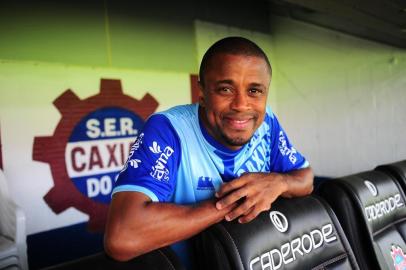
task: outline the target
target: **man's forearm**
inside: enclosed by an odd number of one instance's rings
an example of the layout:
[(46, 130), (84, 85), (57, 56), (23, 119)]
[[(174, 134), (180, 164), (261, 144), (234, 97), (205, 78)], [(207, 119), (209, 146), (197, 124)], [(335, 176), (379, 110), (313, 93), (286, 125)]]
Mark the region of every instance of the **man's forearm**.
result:
[(132, 193), (122, 194), (114, 198), (110, 209), (109, 220), (106, 228), (105, 243), (105, 248), (107, 253), (114, 258), (118, 260), (127, 260), (150, 251), (190, 237), (194, 235), (215, 223), (221, 221), (229, 210), (225, 209), (220, 211), (216, 209), (214, 201), (210, 201), (204, 202), (196, 206), (185, 206), (166, 203), (155, 203), (146, 201), (146, 196), (142, 194), (131, 192)]
[(313, 181), (314, 175), (312, 169), (309, 167), (302, 169), (297, 170), (284, 174), (280, 174), (283, 178), (287, 185), (287, 190), (280, 196), (287, 198), (303, 196), (310, 194), (313, 190)]

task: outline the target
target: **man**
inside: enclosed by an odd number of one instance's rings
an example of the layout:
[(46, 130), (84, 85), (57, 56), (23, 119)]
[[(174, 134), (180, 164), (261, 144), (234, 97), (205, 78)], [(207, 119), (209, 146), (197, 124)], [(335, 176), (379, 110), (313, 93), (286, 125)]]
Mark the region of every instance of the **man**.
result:
[[(293, 148), (275, 116), (266, 104), (272, 71), (271, 66), (264, 52), (253, 42), (241, 37), (230, 37), (221, 40), (212, 45), (203, 57), (199, 74), (201, 92), (198, 104), (178, 106), (161, 113), (154, 114), (146, 122), (131, 151), (126, 166), (120, 174), (115, 186), (106, 229), (105, 248), (108, 254), (118, 260), (127, 260), (157, 248), (172, 244), (188, 238), (224, 219), (228, 221), (236, 219), (243, 224), (255, 218), (259, 213), (270, 209), (273, 202), (280, 196), (286, 197), (303, 196), (311, 193), (313, 185), (313, 173), (304, 157)], [(191, 256), (190, 249), (183, 241), (173, 246), (178, 255), (185, 261)]]

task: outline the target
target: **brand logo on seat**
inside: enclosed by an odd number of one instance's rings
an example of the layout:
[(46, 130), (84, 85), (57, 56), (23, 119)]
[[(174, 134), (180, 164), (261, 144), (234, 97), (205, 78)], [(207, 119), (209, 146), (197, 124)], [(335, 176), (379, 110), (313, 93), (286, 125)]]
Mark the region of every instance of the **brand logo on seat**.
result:
[(288, 223), (287, 219), (285, 215), (278, 211), (272, 211), (269, 213), (270, 219), (271, 221), (277, 230), (281, 232), (286, 232), (288, 228)]
[(367, 180), (365, 180), (364, 183), (374, 197), (375, 197), (379, 194), (378, 193), (376, 186), (371, 182)]
[[(285, 266), (295, 262), (296, 260), (300, 259), (309, 254), (316, 254), (312, 253), (317, 249), (322, 249), (324, 245), (332, 242), (337, 241), (337, 236), (333, 226), (331, 223), (327, 223), (318, 228), (315, 228), (310, 231), (306, 231), (298, 235), (294, 235), (296, 232), (291, 232), (285, 237), (286, 241), (275, 247), (275, 246), (264, 252), (250, 260), (249, 267), (250, 270), (269, 270), (286, 269)], [(281, 213), (277, 211), (272, 211), (272, 216), (271, 220), (275, 220), (275, 224), (280, 224), (276, 227), (287, 228), (287, 221), (285, 216)]]

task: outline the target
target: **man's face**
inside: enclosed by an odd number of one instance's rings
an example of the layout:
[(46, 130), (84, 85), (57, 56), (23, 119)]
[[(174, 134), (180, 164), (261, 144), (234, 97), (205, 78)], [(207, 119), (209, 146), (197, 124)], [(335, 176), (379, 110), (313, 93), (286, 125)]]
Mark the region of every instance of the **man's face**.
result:
[(230, 149), (236, 150), (248, 142), (258, 127), (262, 124), (265, 115), (268, 90), (271, 78), (269, 69), (264, 59), (254, 56), (250, 56), (226, 54), (217, 54), (211, 59), (204, 75), (204, 83), (201, 87), (200, 105), (204, 108), (200, 110), (200, 116), (208, 132), (218, 141)]

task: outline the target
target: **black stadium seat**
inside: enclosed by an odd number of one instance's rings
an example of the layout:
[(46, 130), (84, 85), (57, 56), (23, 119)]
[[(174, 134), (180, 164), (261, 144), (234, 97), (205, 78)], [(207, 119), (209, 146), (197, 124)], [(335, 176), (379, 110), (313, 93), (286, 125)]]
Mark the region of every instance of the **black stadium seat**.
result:
[(406, 192), (406, 160), (402, 161), (401, 161), (389, 164), (378, 166), (375, 170), (381, 171), (391, 175), (396, 178), (402, 187), (404, 192), (405, 190)]
[(236, 221), (230, 222), (222, 222), (211, 227), (200, 234), (195, 239), (195, 243), (199, 269), (238, 270), (253, 270), (302, 269), (306, 270), (315, 269), (359, 269), (347, 240), (334, 214), (325, 202), (314, 196), (290, 199), (279, 199), (272, 205), (272, 209), (261, 214), (254, 220), (245, 224), (240, 224)]
[(126, 262), (119, 262), (109, 258), (104, 252), (100, 253), (70, 262), (65, 263), (45, 269), (43, 270), (185, 270), (177, 256), (168, 246), (151, 252)]
[(332, 207), (344, 230), (351, 245), (359, 265), (361, 269), (369, 270), (380, 269), (405, 269), (406, 263), (406, 257), (403, 253), (406, 249), (406, 215), (405, 198), (404, 193), (397, 182), (391, 176), (379, 171), (369, 171), (337, 179), (330, 180), (323, 183), (320, 187), (318, 193), (327, 200)]

